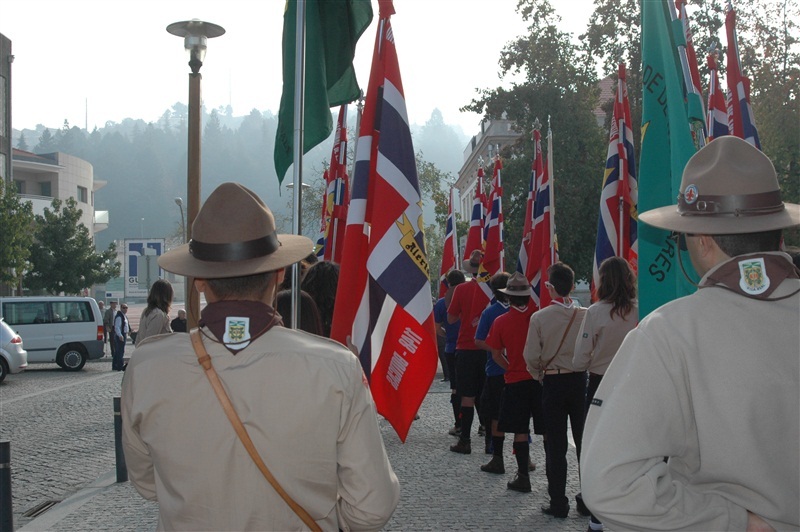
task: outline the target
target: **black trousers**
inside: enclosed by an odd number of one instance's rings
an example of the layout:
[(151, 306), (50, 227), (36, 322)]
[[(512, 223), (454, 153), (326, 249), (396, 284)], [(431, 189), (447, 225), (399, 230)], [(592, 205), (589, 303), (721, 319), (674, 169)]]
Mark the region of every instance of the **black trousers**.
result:
[(567, 426), (568, 418), (570, 424), (578, 458), (580, 461), (580, 454), (585, 415), (585, 407), (586, 375), (584, 371), (557, 375), (546, 375), (543, 380), (542, 401), (546, 438), (546, 472), (551, 508), (560, 509), (569, 508), (569, 500), (566, 496), (567, 462), (566, 454), (568, 449)]

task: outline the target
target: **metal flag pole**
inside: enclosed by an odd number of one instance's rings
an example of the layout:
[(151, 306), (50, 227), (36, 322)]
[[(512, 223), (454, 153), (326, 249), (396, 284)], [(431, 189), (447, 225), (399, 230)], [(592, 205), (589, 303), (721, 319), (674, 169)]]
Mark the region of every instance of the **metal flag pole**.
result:
[[(305, 52), (305, 30), (306, 0), (296, 0), (295, 83), (294, 106), (293, 164), (293, 211), (292, 230), (294, 234), (301, 235), (302, 179), (302, 167), (304, 132)], [(300, 281), (300, 264), (296, 263), (292, 265), (291, 300), (291, 318), (292, 328), (299, 329)]]

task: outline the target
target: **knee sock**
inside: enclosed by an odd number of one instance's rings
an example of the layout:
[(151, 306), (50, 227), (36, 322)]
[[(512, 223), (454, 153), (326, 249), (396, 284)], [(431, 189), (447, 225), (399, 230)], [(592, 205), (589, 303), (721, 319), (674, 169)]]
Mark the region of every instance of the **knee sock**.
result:
[(451, 405), (453, 410), (454, 420), (454, 426), (459, 427), (460, 425), (460, 412), (461, 408), (459, 403), (455, 400), (458, 396), (454, 393), (451, 393)]
[(462, 406), (460, 409), (461, 413), (461, 433), (460, 438), (465, 441), (470, 441), (471, 426), (472, 426), (474, 415), (474, 407), (471, 406), (467, 407)]
[(513, 441), (513, 447), (518, 467), (519, 475), (524, 476), (528, 476), (529, 450), (529, 443), (526, 441), (521, 442)]
[(502, 457), (503, 451), (504, 436), (492, 436), (491, 440), (493, 448), (493, 456)]

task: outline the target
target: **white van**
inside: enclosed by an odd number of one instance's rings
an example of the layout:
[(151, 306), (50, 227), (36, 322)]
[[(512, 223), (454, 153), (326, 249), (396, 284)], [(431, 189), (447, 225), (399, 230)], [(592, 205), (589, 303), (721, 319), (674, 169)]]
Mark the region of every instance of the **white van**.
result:
[(104, 354), (104, 334), (103, 317), (96, 301), (90, 297), (52, 296), (33, 296), (29, 297), (0, 297), (0, 316), (23, 340), (28, 356), (28, 363), (56, 363), (66, 371), (77, 371), (83, 368), (87, 360), (102, 358)]

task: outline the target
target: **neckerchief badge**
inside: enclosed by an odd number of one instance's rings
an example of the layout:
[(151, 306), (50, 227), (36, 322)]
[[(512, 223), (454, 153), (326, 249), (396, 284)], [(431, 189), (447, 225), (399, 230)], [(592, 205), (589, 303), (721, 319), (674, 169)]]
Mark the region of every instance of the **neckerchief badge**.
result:
[(740, 288), (747, 294), (757, 295), (766, 291), (770, 285), (770, 281), (765, 269), (765, 263), (763, 258), (749, 258), (738, 263), (740, 274)]
[(243, 349), (249, 345), (251, 337), (249, 328), (250, 320), (248, 317), (227, 317), (225, 323), (225, 331), (223, 337), (223, 343), (230, 346), (235, 346), (236, 349)]

